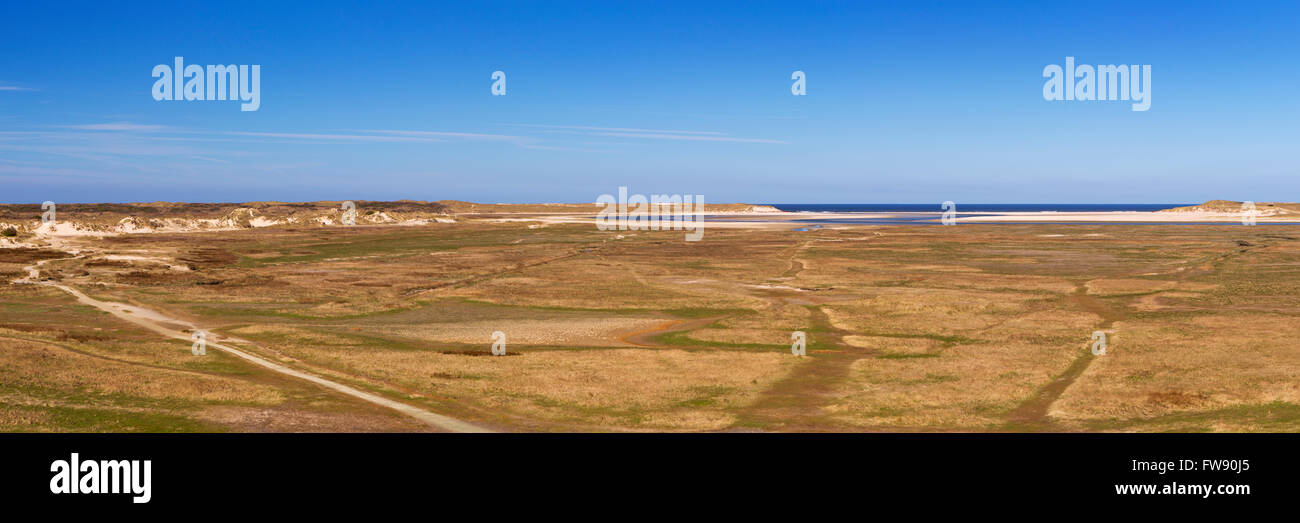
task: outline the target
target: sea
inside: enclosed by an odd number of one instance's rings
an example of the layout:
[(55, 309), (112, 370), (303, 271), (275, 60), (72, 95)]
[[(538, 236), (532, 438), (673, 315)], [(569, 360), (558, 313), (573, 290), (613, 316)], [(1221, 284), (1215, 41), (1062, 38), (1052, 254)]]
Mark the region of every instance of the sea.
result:
[[(958, 213), (982, 212), (989, 213), (1012, 212), (1094, 212), (1137, 211), (1148, 212), (1196, 204), (1181, 203), (1161, 204), (963, 204), (957, 203), (956, 208)], [(766, 204), (788, 212), (828, 212), (845, 213), (849, 212), (868, 213), (942, 213), (941, 203), (933, 204)]]
[[(808, 224), (910, 225), (939, 225), (938, 218), (944, 211), (942, 204), (783, 204), (767, 204), (786, 212), (862, 213), (867, 216), (826, 218), (811, 217), (788, 220), (793, 223)], [(1141, 204), (998, 204), (979, 203), (975, 204), (957, 204), (955, 210), (960, 218), (973, 217), (1012, 212), (1123, 212), (1128, 211), (1149, 212), (1184, 206), (1197, 205), (1192, 203)], [(1163, 221), (1159, 222), (1130, 222), (1033, 221), (1032, 223), (1066, 225), (1080, 224), (1093, 225), (1222, 225), (1225, 223)], [(1300, 222), (1274, 223), (1259, 222), (1259, 225), (1300, 225)], [(1013, 224), (1026, 222), (1008, 221), (980, 222), (986, 224)], [(794, 230), (806, 231), (807, 227)], [(714, 219), (728, 219), (725, 217), (715, 217)]]

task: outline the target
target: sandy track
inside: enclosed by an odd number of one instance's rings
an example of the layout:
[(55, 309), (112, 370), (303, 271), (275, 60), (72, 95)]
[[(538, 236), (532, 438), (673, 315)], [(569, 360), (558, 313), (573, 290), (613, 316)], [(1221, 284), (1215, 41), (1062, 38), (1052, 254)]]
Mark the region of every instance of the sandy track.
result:
[[(276, 372), (311, 382), (352, 397), (401, 412), (436, 428), (452, 432), (491, 432), (486, 429), (469, 423), (422, 409), (278, 364), (236, 348), (213, 341), (206, 341), (206, 346), (214, 348)], [(81, 303), (109, 313), (116, 317), (167, 337), (190, 343), (192, 338), (189, 333), (199, 329), (187, 322), (167, 317), (155, 311), (125, 304), (96, 300), (69, 286), (50, 281), (40, 281), (39, 276), (39, 266), (51, 260), (44, 260), (26, 269), (30, 276), (13, 281), (22, 284), (34, 284), (55, 287), (73, 296)]]

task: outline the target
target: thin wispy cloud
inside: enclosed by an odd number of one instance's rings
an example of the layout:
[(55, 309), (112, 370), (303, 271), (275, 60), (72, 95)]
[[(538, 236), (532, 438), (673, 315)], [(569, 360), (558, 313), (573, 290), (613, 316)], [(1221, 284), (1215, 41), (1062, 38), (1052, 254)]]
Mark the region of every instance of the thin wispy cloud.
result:
[(530, 144), (521, 146), (526, 149), (536, 150), (551, 151), (575, 152), (594, 153), (614, 153), (619, 151), (617, 151), (574, 147), (552, 146)]
[(751, 143), (784, 144), (790, 143), (782, 140), (756, 138), (734, 137), (718, 131), (676, 130), (621, 127), (609, 127), (513, 123), (508, 125), (520, 127), (543, 129), (548, 133), (579, 134), (595, 136), (602, 136), (659, 140), (699, 141), (716, 142)]
[(110, 131), (133, 132), (149, 132), (167, 130), (169, 126), (137, 124), (129, 122), (113, 122), (110, 123), (58, 126), (62, 128), (93, 131)]
[(329, 162), (304, 163), (300, 150), (243, 150), (250, 144), (297, 144), (317, 147), (346, 145), (363, 149), (366, 145), (387, 144), (417, 148), (462, 144), (482, 144), (490, 148), (502, 145), (535, 155), (596, 154), (620, 154), (664, 139), (691, 142), (786, 143), (779, 140), (730, 136), (720, 131), (654, 129), (638, 127), (567, 126), (519, 124), (512, 133), (480, 132), (476, 129), (458, 130), (367, 129), (287, 130), (237, 130), (205, 129), (119, 120), (102, 122), (44, 126), (36, 129), (5, 129), (0, 134), (0, 156), (31, 158), (43, 163), (34, 165), (0, 164), (0, 176), (55, 176), (71, 179), (102, 176), (149, 180), (175, 176), (215, 179), (251, 172), (285, 174), (319, 170)]
[(583, 131), (598, 131), (619, 132), (644, 133), (694, 134), (705, 135), (722, 135), (727, 133), (712, 131), (672, 130), (610, 127), (581, 126), (559, 125), (532, 124), (513, 123), (508, 125), (523, 127), (541, 128), (552, 129), (563, 129)]
[[(100, 133), (157, 133), (165, 131), (170, 135), (180, 134), (185, 136), (154, 136), (157, 140), (206, 142), (228, 141), (233, 137), (292, 140), (296, 143), (432, 143), (454, 141), (480, 141), (510, 143), (524, 148), (536, 150), (580, 150), (570, 146), (586, 143), (548, 140), (527, 136), (476, 132), (375, 129), (351, 130), (347, 132), (296, 132), (208, 131), (122, 121), (102, 123), (52, 126), (57, 128)], [(782, 140), (730, 136), (720, 131), (673, 130), (620, 127), (570, 126), (535, 124), (508, 124), (520, 127), (540, 129), (549, 134), (556, 133), (624, 138), (712, 142), (787, 144)], [(28, 136), (40, 134), (40, 132), (27, 131), (23, 132), (0, 132), (0, 135)]]
[(341, 142), (354, 142), (358, 143), (369, 142), (427, 143), (446, 141), (438, 138), (414, 136), (369, 135), (359, 134), (296, 133), (253, 132), (229, 132), (228, 135), (270, 138), (279, 138), (312, 141), (320, 141), (336, 143)]
[(45, 136), (58, 134), (58, 133), (43, 131), (0, 131), (0, 140), (13, 139), (21, 139)]
[(291, 133), (269, 132), (231, 132), (223, 134), (238, 136), (295, 139), (299, 140), (333, 142), (362, 142), (427, 143), (446, 142), (454, 139), (509, 142), (522, 142), (530, 139), (521, 136), (466, 132), (444, 131), (386, 130), (356, 130), (349, 133)]
[(429, 137), (442, 137), (484, 140), (516, 141), (526, 139), (525, 137), (509, 135), (490, 134), (465, 132), (429, 131), (391, 130), (360, 130), (356, 132), (396, 136)]
[(593, 132), (591, 135), (604, 136), (671, 140), (703, 141), (724, 142), (753, 143), (782, 144), (788, 144), (789, 142), (778, 140), (751, 138), (742, 138), (722, 136), (706, 136), (658, 133), (634, 133), (612, 132)]
[(523, 136), (485, 133), (454, 131), (389, 130), (379, 129), (365, 129), (363, 130), (353, 130), (348, 133), (289, 133), (267, 132), (236, 132), (224, 133), (229, 135), (259, 137), (294, 139), (300, 140), (332, 142), (368, 142), (427, 143), (457, 141), (482, 141), (510, 143), (521, 146), (532, 145), (535, 139)]

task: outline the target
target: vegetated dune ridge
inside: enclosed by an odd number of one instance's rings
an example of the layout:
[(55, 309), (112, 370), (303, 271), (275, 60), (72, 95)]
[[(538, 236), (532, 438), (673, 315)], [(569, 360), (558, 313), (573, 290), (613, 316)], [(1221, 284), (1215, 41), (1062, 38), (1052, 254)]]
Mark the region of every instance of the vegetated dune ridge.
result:
[[(17, 234), (84, 235), (155, 232), (182, 232), (202, 230), (232, 230), (276, 226), (330, 226), (342, 223), (347, 212), (340, 201), (294, 203), (278, 202), (219, 203), (191, 203), (169, 202), (106, 204), (69, 203), (56, 205), (55, 224), (45, 224), (41, 219), (43, 211), (39, 204), (0, 205), (0, 231), (12, 227)], [(355, 205), (355, 222), (359, 224), (403, 224), (418, 225), (453, 220), (445, 206), (437, 203), (413, 201), (379, 202), (357, 201)]]
[[(1210, 200), (1198, 205), (1179, 207), (1157, 211), (1169, 213), (1222, 213), (1241, 214), (1244, 202), (1227, 200)], [(1254, 202), (1257, 213), (1262, 216), (1300, 215), (1300, 203), (1284, 202)]]
[[(232, 230), (278, 226), (290, 227), (330, 226), (342, 224), (349, 211), (342, 201), (308, 202), (185, 203), (181, 202), (125, 203), (116, 204), (72, 203), (56, 205), (55, 224), (44, 224), (41, 219), (43, 211), (40, 204), (0, 204), (0, 231), (14, 230), (4, 236), (33, 235), (72, 235), (76, 236), (160, 232), (181, 232), (211, 230)], [(450, 200), (433, 202), (404, 200), (384, 202), (359, 200), (355, 202), (354, 223), (365, 225), (422, 225), (454, 222), (457, 215), (530, 214), (591, 214), (599, 210), (592, 204), (481, 204)], [(703, 212), (713, 214), (739, 214), (782, 213), (773, 207), (747, 204), (705, 204)]]

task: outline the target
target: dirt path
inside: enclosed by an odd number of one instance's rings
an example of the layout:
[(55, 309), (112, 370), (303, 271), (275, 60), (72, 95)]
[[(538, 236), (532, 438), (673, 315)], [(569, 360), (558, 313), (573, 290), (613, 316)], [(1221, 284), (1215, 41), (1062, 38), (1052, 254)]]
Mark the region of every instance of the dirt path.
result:
[[(317, 384), (340, 393), (400, 412), (434, 427), (451, 432), (489, 432), (488, 430), (475, 425), (399, 402), (275, 363), (239, 349), (208, 339), (206, 345), (270, 370)], [(14, 280), (16, 284), (35, 284), (57, 288), (75, 297), (78, 302), (101, 310), (121, 319), (166, 337), (191, 343), (191, 332), (199, 329), (188, 322), (168, 317), (150, 309), (119, 303), (96, 300), (69, 286), (51, 281), (39, 280), (40, 265), (53, 260), (43, 260), (35, 265), (27, 267), (28, 277)], [(217, 334), (211, 338), (221, 339)]]
[(785, 377), (763, 392), (759, 398), (739, 415), (739, 425), (760, 426), (767, 430), (783, 432), (798, 431), (834, 430), (835, 424), (825, 420), (824, 406), (832, 402), (837, 391), (849, 377), (852, 365), (859, 360), (878, 356), (880, 351), (850, 345), (844, 341), (844, 336), (851, 334), (833, 325), (821, 305), (806, 306), (811, 313), (811, 326), (808, 330), (810, 345), (814, 340), (834, 348), (815, 349), (809, 347), (807, 357)]
[(635, 332), (619, 339), (625, 343), (648, 348), (677, 348), (659, 343), (656, 338), (667, 333), (689, 331), (704, 327), (726, 317), (726, 315), (690, 320), (673, 320), (667, 321), (647, 330)]
[(800, 261), (792, 258), (790, 261), (790, 267), (783, 273), (782, 277), (788, 278), (792, 278), (798, 275), (798, 273), (804, 270), (804, 264)]
[[(798, 293), (774, 291), (762, 297), (772, 302), (773, 307), (804, 306), (809, 312), (808, 342), (833, 348), (808, 348), (808, 356), (788, 375), (763, 392), (760, 397), (739, 415), (741, 425), (761, 426), (776, 431), (824, 430), (835, 425), (826, 422), (823, 407), (831, 401), (839, 386), (848, 379), (852, 365), (858, 360), (877, 356), (879, 351), (850, 345), (843, 339), (852, 333), (834, 326), (821, 304), (825, 299)], [(797, 257), (812, 244), (812, 239), (790, 248), (788, 268), (781, 274), (781, 279), (795, 279), (808, 266)]]
[[(1096, 358), (1088, 348), (1082, 351), (1063, 372), (1008, 414), (1007, 420), (1016, 423), (1025, 423), (1047, 429), (1053, 424), (1048, 414), (1051, 407), (1082, 374)], [(1097, 325), (1097, 330), (1109, 332), (1113, 327), (1114, 323), (1127, 317), (1127, 313), (1112, 308), (1097, 298), (1087, 294), (1087, 282), (1080, 282), (1069, 298), (1088, 311), (1099, 316), (1103, 320)]]
[[(1047, 429), (1054, 428), (1054, 423), (1048, 414), (1051, 407), (1065, 392), (1087, 369), (1098, 356), (1092, 355), (1090, 349), (1084, 349), (1063, 372), (1006, 416), (1009, 422)], [(1109, 336), (1115, 322), (1129, 318), (1129, 311), (1113, 308), (1094, 296), (1088, 294), (1087, 280), (1078, 284), (1069, 298), (1084, 309), (1102, 318), (1096, 330), (1106, 331)], [(1214, 256), (1193, 266), (1190, 270), (1184, 267), (1165, 271), (1164, 274), (1176, 274), (1178, 281), (1185, 281), (1194, 275), (1208, 274), (1215, 270), (1215, 264), (1246, 253), (1261, 245), (1253, 244)]]
[(814, 240), (807, 240), (798, 245), (790, 247), (789, 260), (789, 264), (787, 270), (782, 273), (781, 278), (784, 279), (794, 278), (806, 268), (804, 262), (796, 258), (801, 252), (811, 246)]

